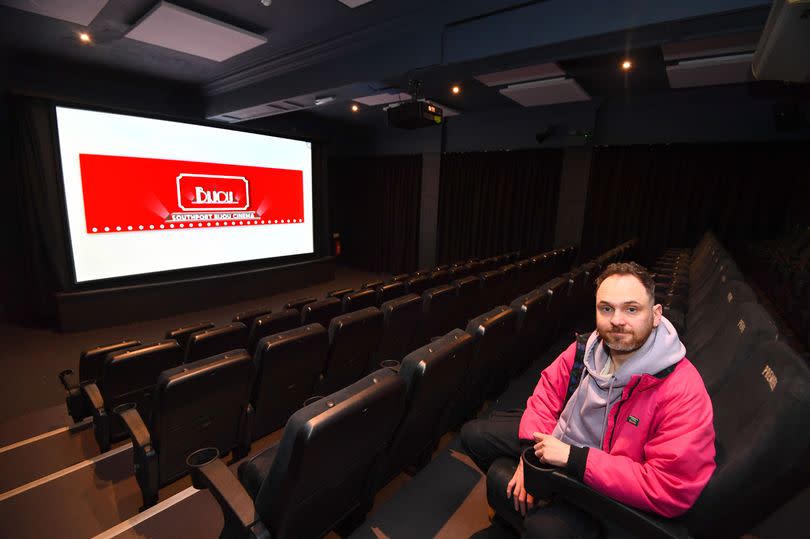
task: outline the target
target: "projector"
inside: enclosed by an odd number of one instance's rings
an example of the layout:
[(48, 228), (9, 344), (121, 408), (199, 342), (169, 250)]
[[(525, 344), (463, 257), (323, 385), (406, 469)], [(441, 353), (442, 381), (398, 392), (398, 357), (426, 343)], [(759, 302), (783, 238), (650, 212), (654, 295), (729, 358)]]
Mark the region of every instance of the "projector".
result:
[(409, 129), (413, 129), (441, 125), (443, 118), (443, 112), (441, 108), (433, 104), (423, 101), (407, 101), (394, 107), (388, 108), (388, 125), (394, 127)]

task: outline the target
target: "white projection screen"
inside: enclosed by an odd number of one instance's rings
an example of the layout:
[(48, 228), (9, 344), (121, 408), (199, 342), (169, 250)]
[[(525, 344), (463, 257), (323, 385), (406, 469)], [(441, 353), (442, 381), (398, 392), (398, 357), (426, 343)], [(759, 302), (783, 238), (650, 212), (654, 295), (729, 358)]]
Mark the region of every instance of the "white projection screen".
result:
[(311, 144), (307, 142), (213, 127), (56, 106), (56, 119), (70, 240), (76, 283), (188, 268), (313, 253), (312, 163)]

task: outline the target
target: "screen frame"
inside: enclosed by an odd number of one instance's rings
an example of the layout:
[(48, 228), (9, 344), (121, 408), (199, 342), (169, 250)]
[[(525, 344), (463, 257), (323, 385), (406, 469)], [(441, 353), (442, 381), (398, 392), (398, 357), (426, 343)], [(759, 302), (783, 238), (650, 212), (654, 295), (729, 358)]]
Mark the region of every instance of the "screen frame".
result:
[[(298, 136), (291, 136), (285, 133), (219, 123), (208, 120), (153, 113), (55, 100), (49, 100), (52, 144), (53, 142), (56, 178), (60, 201), (62, 233), (65, 239), (70, 285), (66, 292), (83, 291), (139, 284), (155, 284), (163, 282), (229, 275), (311, 261), (319, 259), (323, 242), (321, 231), (322, 212), (329, 210), (322, 200), (325, 190), (322, 166), (316, 159), (316, 154), (321, 154), (320, 141)], [(73, 254), (73, 240), (69, 225), (66, 193), (62, 167), (62, 158), (56, 111), (57, 107), (88, 111), (114, 114), (193, 125), (288, 139), (310, 144), (312, 179), (312, 226), (313, 252), (283, 256), (206, 265), (90, 280), (77, 282), (75, 262)]]

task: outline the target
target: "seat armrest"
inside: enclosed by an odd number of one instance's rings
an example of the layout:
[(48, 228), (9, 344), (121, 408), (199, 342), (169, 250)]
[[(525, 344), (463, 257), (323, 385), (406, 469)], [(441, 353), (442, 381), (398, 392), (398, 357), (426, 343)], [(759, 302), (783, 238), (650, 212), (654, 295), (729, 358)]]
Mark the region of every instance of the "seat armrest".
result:
[(110, 449), (110, 418), (105, 410), (104, 400), (96, 383), (88, 383), (82, 385), (80, 389), (88, 406), (88, 410), (93, 419), (94, 436), (99, 447), (100, 452), (103, 453)]
[(154, 448), (152, 447), (151, 436), (137, 409), (133, 407), (128, 407), (122, 410), (117, 407), (115, 411), (121, 418), (132, 442), (136, 452), (146, 455), (154, 452)]
[(136, 478), (142, 493), (143, 504), (140, 510), (144, 510), (156, 504), (158, 500), (159, 482), (159, 472), (156, 448), (152, 444), (151, 436), (138, 411), (132, 402), (115, 407), (114, 412), (121, 418), (133, 444), (133, 458)]
[[(212, 494), (222, 509), (225, 523), (220, 537), (243, 537), (251, 539), (271, 539), (271, 535), (256, 512), (254, 502), (237, 478), (219, 458), (216, 449), (208, 448), (196, 452), (189, 456), (188, 462), (192, 469), (191, 477), (194, 488), (210, 490)], [(200, 457), (207, 461), (200, 464), (194, 461)]]
[(532, 447), (523, 452), (524, 480), (527, 492), (535, 496), (548, 493), (564, 498), (600, 520), (615, 523), (635, 536), (659, 539), (686, 539), (689, 535), (685, 524), (676, 519), (669, 519), (633, 508), (623, 504), (610, 497), (598, 492), (580, 481), (564, 473), (561, 469), (541, 464), (535, 455)]
[(75, 372), (71, 369), (67, 369), (59, 372), (59, 379), (65, 390), (69, 392), (73, 389), (77, 388), (78, 385), (73, 378)]

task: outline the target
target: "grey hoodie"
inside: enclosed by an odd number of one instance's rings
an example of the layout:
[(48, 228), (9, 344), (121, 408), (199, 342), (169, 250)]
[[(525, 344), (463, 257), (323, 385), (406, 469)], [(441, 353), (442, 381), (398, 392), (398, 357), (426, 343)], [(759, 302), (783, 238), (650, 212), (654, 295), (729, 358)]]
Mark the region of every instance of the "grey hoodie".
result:
[(685, 348), (672, 325), (666, 318), (662, 317), (659, 326), (653, 330), (643, 345), (631, 355), (621, 367), (610, 375), (600, 375), (609, 356), (609, 350), (595, 330), (591, 335), (586, 345), (582, 378), (579, 385), (563, 410), (552, 435), (556, 438), (568, 444), (583, 447), (601, 448), (606, 428), (609, 409), (620, 399), (624, 387), (630, 380), (633, 375), (646, 374), (654, 374), (680, 361), (685, 355)]

